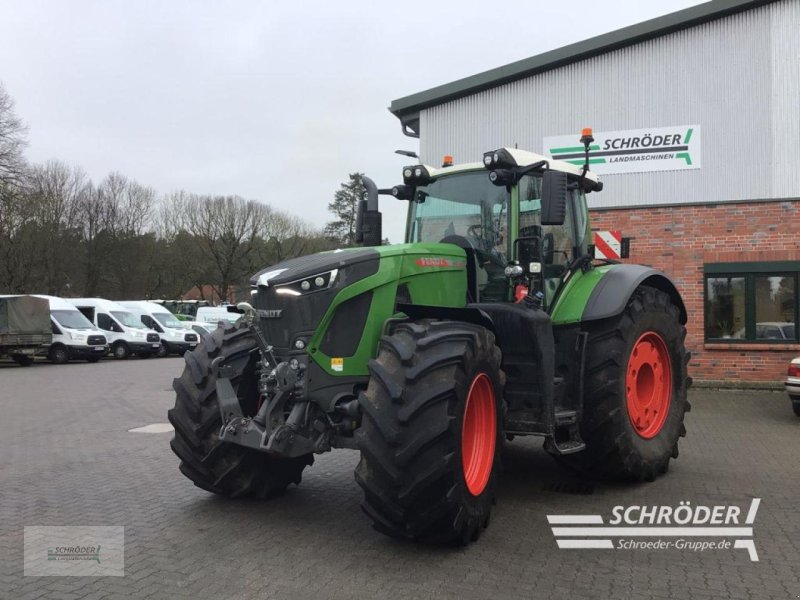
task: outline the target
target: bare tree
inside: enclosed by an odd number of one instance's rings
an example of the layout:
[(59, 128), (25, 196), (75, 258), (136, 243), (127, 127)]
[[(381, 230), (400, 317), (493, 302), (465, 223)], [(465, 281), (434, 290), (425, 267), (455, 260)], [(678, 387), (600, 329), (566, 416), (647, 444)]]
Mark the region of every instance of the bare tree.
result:
[(19, 293), (32, 292), (35, 281), (35, 262), (37, 255), (35, 243), (36, 234), (30, 207), (20, 186), (0, 183), (0, 291), (7, 293)]
[(29, 169), (26, 176), (25, 187), (38, 233), (38, 253), (41, 270), (42, 289), (49, 293), (58, 295), (69, 282), (67, 273), (76, 261), (76, 243), (79, 239), (79, 233), (76, 228), (78, 220), (81, 200), (88, 183), (85, 173), (79, 168), (70, 166), (58, 161), (52, 160), (40, 165), (35, 165)]
[(333, 249), (336, 243), (298, 217), (274, 211), (261, 233), (262, 238), (266, 241), (259, 256), (261, 260), (260, 268), (287, 259), (324, 250)]
[(0, 83), (0, 185), (19, 182), (24, 170), (25, 163), (23, 152), (27, 144), (27, 128), (19, 117), (15, 113), (13, 100)]
[(185, 208), (184, 218), (187, 232), (194, 237), (203, 258), (209, 262), (213, 273), (210, 283), (221, 300), (229, 300), (232, 285), (239, 283), (253, 268), (255, 242), (271, 209), (267, 206), (235, 196), (194, 197)]

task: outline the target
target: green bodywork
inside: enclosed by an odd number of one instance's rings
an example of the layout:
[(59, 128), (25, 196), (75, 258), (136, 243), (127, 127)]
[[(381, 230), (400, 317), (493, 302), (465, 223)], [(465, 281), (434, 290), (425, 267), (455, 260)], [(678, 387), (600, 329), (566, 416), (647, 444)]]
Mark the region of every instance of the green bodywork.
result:
[[(377, 272), (341, 290), (328, 308), (308, 346), (308, 354), (318, 366), (331, 376), (368, 376), (367, 362), (376, 355), (378, 342), (387, 320), (395, 315), (395, 304), (399, 286), (405, 285), (414, 305), (461, 308), (465, 306), (467, 284), (465, 251), (452, 244), (430, 243), (406, 243), (397, 245), (374, 247), (380, 256)], [(372, 299), (365, 327), (356, 351), (352, 356), (329, 356), (320, 350), (321, 343), (338, 308), (350, 298), (372, 291)], [(554, 325), (560, 325), (580, 322), (589, 297), (597, 284), (615, 265), (605, 265), (585, 271), (578, 270), (570, 275), (565, 282), (557, 282), (553, 294), (548, 293), (549, 312)], [(520, 219), (520, 198), (518, 185), (511, 189), (508, 217), (508, 230), (516, 237)], [(582, 234), (580, 244), (585, 247), (591, 234), (585, 194), (574, 195), (572, 210), (584, 215), (585, 230)], [(509, 256), (512, 256), (513, 244), (509, 244)], [(411, 238), (409, 226), (406, 238)], [(409, 224), (413, 206), (409, 210)], [(509, 300), (512, 291), (509, 285)]]
[[(404, 244), (375, 247), (380, 255), (378, 272), (340, 290), (326, 312), (308, 346), (309, 356), (328, 374), (338, 376), (352, 376), (367, 375), (367, 361), (375, 356), (378, 343), (385, 321), (393, 315), (396, 295), (398, 287), (405, 284), (415, 304), (444, 307), (463, 307), (466, 294), (466, 258), (464, 250), (451, 244), (429, 244)], [(356, 353), (348, 357), (331, 357), (320, 351), (321, 341), (336, 311), (345, 301), (368, 291), (373, 293), (369, 315)], [(342, 359), (341, 369), (334, 369), (332, 359)]]

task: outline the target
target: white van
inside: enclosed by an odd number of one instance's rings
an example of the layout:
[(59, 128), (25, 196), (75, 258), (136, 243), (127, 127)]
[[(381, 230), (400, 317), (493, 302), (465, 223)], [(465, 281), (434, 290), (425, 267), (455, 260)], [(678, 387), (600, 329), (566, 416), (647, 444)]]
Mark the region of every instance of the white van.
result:
[(139, 317), (143, 324), (158, 332), (161, 339), (161, 348), (158, 356), (165, 356), (174, 353), (182, 356), (185, 352), (195, 348), (199, 340), (198, 334), (187, 327), (185, 322), (180, 321), (173, 313), (162, 305), (147, 301), (122, 301), (118, 303)]
[(237, 311), (235, 305), (224, 305), (226, 306), (208, 307), (199, 307), (194, 321), (202, 325), (211, 324), (215, 328), (220, 321), (227, 321), (233, 323), (237, 321), (242, 316), (241, 312)]
[(148, 357), (158, 353), (161, 345), (159, 334), (148, 328), (135, 316), (119, 304), (108, 300), (97, 298), (71, 298), (66, 299), (81, 311), (87, 319), (104, 332), (109, 342), (113, 356), (118, 359), (127, 359), (132, 353), (142, 357)]
[(47, 356), (50, 361), (59, 364), (65, 363), (72, 359), (82, 359), (95, 363), (109, 352), (109, 345), (105, 335), (94, 326), (76, 307), (62, 298), (44, 295), (33, 295), (36, 297), (48, 300), (50, 309), (50, 317), (52, 329), (52, 342), (50, 346), (43, 349), (40, 354)]

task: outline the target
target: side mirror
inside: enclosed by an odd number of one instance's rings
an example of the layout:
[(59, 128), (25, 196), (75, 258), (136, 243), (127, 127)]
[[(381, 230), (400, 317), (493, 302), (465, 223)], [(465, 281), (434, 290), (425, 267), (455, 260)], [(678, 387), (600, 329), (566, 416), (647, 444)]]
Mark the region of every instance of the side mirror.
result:
[(367, 192), (367, 199), (359, 202), (356, 217), (356, 222), (355, 241), (366, 246), (378, 246), (382, 244), (382, 215), (378, 209), (378, 189), (374, 182), (368, 177), (363, 177), (362, 180)]
[(567, 176), (565, 172), (553, 170), (546, 170), (543, 174), (541, 208), (541, 225), (563, 225), (565, 220), (567, 193)]

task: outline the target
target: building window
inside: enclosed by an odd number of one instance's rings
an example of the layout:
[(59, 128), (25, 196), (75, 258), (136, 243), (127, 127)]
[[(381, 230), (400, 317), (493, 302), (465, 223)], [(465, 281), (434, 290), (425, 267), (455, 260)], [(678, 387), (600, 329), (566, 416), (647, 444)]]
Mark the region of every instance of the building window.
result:
[(705, 329), (707, 338), (736, 338), (743, 339), (745, 335), (745, 277), (706, 277), (706, 324)]
[(705, 339), (711, 341), (731, 341), (773, 343), (797, 342), (800, 337), (798, 329), (798, 280), (800, 276), (800, 263), (790, 262), (774, 263), (726, 263), (705, 265)]

